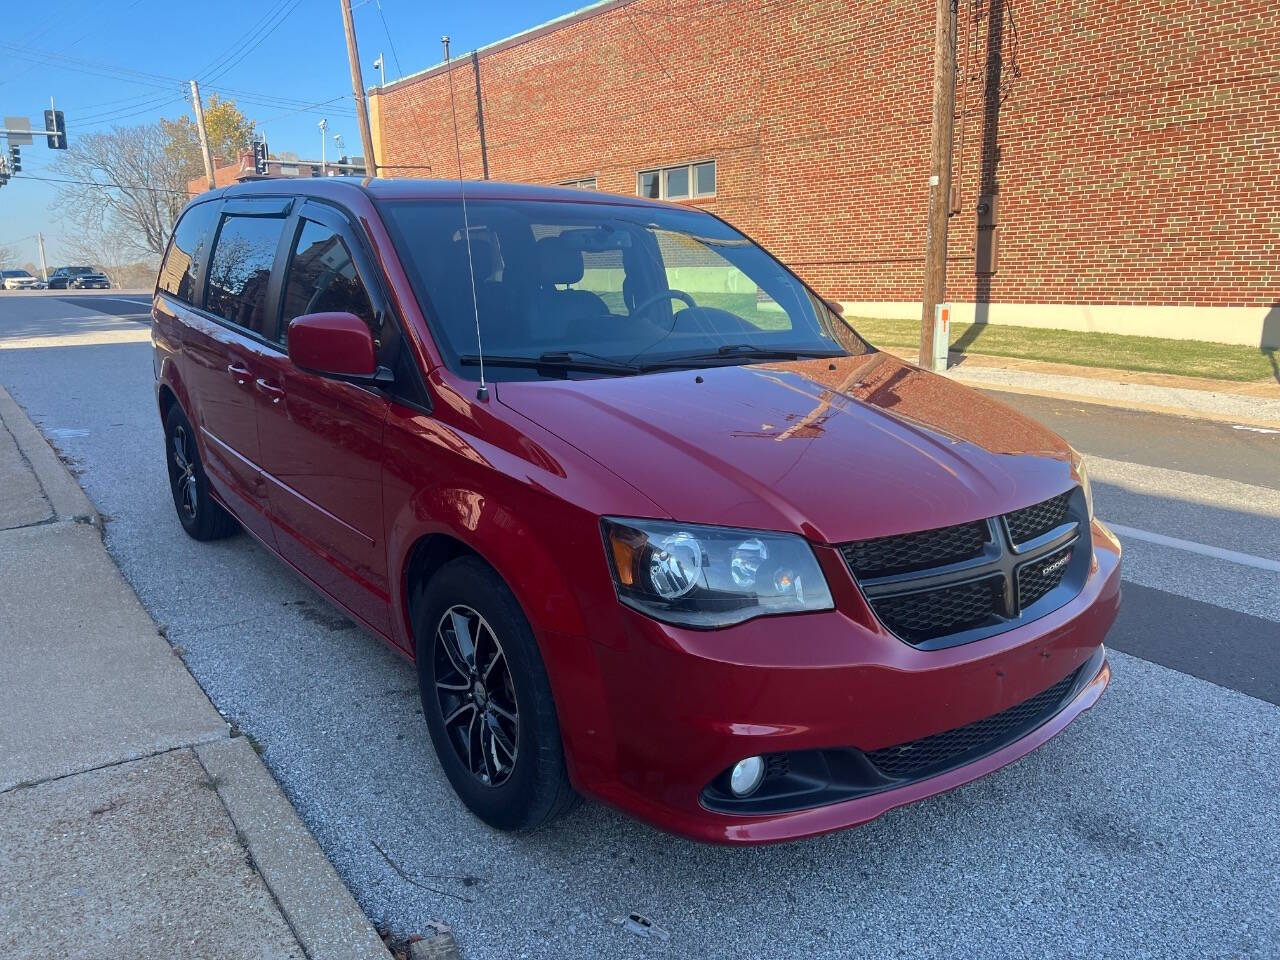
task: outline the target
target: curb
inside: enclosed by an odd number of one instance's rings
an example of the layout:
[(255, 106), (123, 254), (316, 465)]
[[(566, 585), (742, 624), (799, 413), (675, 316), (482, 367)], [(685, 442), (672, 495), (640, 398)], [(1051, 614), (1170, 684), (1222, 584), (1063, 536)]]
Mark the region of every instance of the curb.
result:
[(1023, 395), (1116, 408), (1130, 411), (1143, 412), (1201, 420), (1232, 425), (1250, 426), (1280, 430), (1280, 421), (1275, 419), (1228, 415), (1216, 412), (1137, 402), (1121, 401), (1113, 398), (1091, 394), (1062, 392), (1008, 384), (994, 384), (973, 380), (967, 380), (956, 377), (949, 371), (948, 375), (956, 382), (974, 389)]
[(0, 385), (0, 419), (12, 435), (21, 454), (26, 460), (44, 493), (57, 520), (90, 524), (101, 529), (101, 519), (99, 513), (56, 452), (24, 411), (4, 388)]
[[(1144, 378), (1174, 376), (1147, 374), (1136, 371), (1110, 370), (1124, 378), (1098, 375), (1103, 368), (1074, 368), (1066, 364), (952, 352), (944, 376), (970, 388), (1017, 394), (1237, 425), (1280, 429), (1280, 414), (1274, 413), (1280, 393), (1259, 392), (1254, 385), (1183, 378), (1196, 384), (1153, 381)], [(1014, 379), (1032, 380), (1038, 376), (1050, 379), (1099, 384), (1101, 390), (1058, 383), (1058, 389), (986, 377), (983, 372), (1012, 374)], [(1225, 406), (1218, 398), (1239, 404), (1251, 401), (1260, 402), (1268, 415), (1259, 417), (1226, 409), (1212, 409)], [(905, 348), (888, 347), (880, 350), (915, 366), (915, 353)], [(1116, 395), (1116, 391), (1145, 392), (1152, 394), (1143, 399)], [(1180, 394), (1194, 401), (1184, 403)]]
[(256, 867), (274, 897), (283, 916), (310, 960), (388, 960), (389, 954), (383, 942), (336, 873), (319, 846), (252, 747), (247, 737), (238, 737), (195, 745), (194, 752), (209, 776)]
[[(191, 749), (213, 782), (225, 809), (285, 921), (310, 960), (391, 960), (388, 950), (246, 737), (228, 738), (224, 732), (215, 739), (168, 745), (163, 749)], [(100, 515), (56, 452), (9, 393), (0, 386), (0, 421), (10, 432), (44, 492), (57, 521), (70, 521), (102, 528)], [(137, 606), (140, 615), (159, 634), (153, 620), (121, 573), (99, 537), (92, 546), (102, 553)], [(207, 697), (195, 678), (183, 668), (201, 698)]]

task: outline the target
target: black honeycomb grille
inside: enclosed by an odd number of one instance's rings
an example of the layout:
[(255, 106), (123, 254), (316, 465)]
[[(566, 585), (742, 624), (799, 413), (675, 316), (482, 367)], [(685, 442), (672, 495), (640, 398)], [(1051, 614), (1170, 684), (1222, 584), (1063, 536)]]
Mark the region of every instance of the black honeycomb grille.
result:
[(1032, 506), (1015, 511), (1005, 515), (1011, 540), (1016, 544), (1020, 544), (1040, 536), (1067, 522), (1071, 490), (1060, 495)]
[(873, 604), (876, 614), (891, 631), (908, 642), (917, 643), (986, 624), (1001, 613), (1003, 581), (999, 575), (921, 592), (877, 599)]
[(875, 767), (886, 776), (895, 779), (915, 780), (950, 769), (992, 752), (1024, 735), (1056, 713), (1073, 687), (1078, 670), (1045, 691), (992, 716), (958, 728), (918, 740), (870, 752), (865, 755)]
[(1026, 564), (1019, 569), (1017, 576), (1017, 585), (1020, 610), (1030, 606), (1050, 592), (1062, 582), (1070, 563), (1072, 552), (1071, 547), (1042, 559)]
[(989, 536), (989, 528), (985, 520), (947, 527), (850, 543), (842, 547), (842, 553), (855, 575), (866, 578), (885, 576), (929, 568), (972, 558), (981, 554)]

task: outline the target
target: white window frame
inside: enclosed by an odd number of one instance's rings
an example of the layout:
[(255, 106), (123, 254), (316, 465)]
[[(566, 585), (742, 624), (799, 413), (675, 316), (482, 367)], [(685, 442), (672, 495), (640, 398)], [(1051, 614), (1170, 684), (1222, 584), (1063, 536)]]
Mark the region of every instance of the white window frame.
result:
[[(659, 184), (659, 199), (677, 202), (713, 198), (717, 195), (718, 183), (718, 164), (715, 158), (706, 158), (688, 163), (656, 168), (650, 168), (638, 171), (636, 177), (636, 191), (638, 196), (646, 196), (642, 189), (643, 178), (647, 175), (657, 175)], [(667, 193), (667, 172), (682, 169), (687, 171), (690, 193), (686, 196), (670, 198)], [(715, 169), (716, 188), (707, 193), (698, 193), (695, 168), (709, 162)]]
[(557, 185), (570, 188), (592, 190), (598, 192), (598, 178), (594, 176), (589, 176), (566, 181), (562, 181)]

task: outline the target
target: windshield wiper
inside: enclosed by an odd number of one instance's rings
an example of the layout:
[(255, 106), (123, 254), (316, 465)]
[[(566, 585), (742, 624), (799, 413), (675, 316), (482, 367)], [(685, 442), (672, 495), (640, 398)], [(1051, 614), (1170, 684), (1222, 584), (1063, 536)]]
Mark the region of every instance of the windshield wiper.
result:
[(823, 359), (847, 356), (842, 350), (794, 348), (796, 349), (766, 348), (747, 343), (722, 345), (713, 353), (700, 353), (675, 356), (643, 365), (642, 370), (649, 370), (676, 367), (711, 365), (743, 360), (753, 361), (783, 361), (805, 359)]
[(482, 358), (478, 355), (464, 355), (459, 357), (459, 362), (465, 365), (478, 365), (482, 362), (486, 365), (505, 368), (532, 368), (538, 371), (610, 373), (620, 375), (635, 375), (642, 372), (640, 367), (581, 351), (552, 351), (543, 353), (535, 357), (511, 355), (486, 355)]

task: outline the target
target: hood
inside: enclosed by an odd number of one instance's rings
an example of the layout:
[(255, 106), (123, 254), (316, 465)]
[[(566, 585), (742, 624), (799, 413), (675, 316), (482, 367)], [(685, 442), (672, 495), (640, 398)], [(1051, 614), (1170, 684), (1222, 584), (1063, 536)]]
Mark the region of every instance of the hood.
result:
[(1071, 449), (1054, 433), (980, 393), (880, 352), (855, 357), (726, 367), (578, 381), (505, 382), (494, 385), (499, 401), (559, 436), (643, 492), (672, 517), (681, 521), (799, 532), (818, 542), (834, 543), (944, 526), (983, 518), (1040, 502), (1072, 486)]

